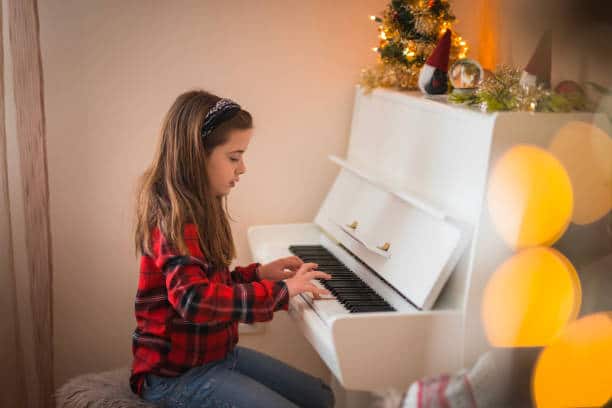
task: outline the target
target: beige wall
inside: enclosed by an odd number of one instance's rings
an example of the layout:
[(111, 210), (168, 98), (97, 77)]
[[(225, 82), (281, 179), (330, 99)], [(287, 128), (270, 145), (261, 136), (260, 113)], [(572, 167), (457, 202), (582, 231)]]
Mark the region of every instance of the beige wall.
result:
[[(251, 261), (245, 233), (249, 225), (311, 221), (336, 171), (326, 159), (327, 154), (344, 154), (351, 116), (353, 89), (361, 68), (375, 62), (371, 47), (376, 45), (376, 30), (367, 17), (383, 9), (388, 0), (345, 1), (182, 1), (178, 2), (105, 0), (91, 1), (39, 0), (44, 73), (54, 273), (56, 385), (79, 373), (128, 365), (131, 361), (130, 337), (134, 324), (132, 309), (138, 265), (131, 246), (132, 200), (136, 179), (151, 159), (161, 118), (178, 93), (199, 86), (236, 100), (253, 113), (257, 130), (247, 156), (248, 172), (230, 198), (240, 263)], [(313, 373), (324, 376), (325, 367), (285, 315), (279, 315), (263, 334), (243, 336), (242, 342), (268, 352)], [(512, 19), (505, 9), (499, 29), (500, 61), (524, 66), (539, 36), (538, 25), (525, 28), (521, 19)], [(478, 50), (480, 11), (484, 1), (456, 0), (453, 7), (459, 19), (456, 29)], [(556, 49), (554, 78), (582, 79), (605, 76), (563, 47)]]

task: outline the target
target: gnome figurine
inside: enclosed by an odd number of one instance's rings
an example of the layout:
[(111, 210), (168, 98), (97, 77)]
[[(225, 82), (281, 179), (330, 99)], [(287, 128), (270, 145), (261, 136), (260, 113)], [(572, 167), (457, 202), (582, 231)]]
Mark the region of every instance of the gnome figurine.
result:
[(552, 39), (552, 34), (550, 30), (544, 33), (541, 38), (529, 62), (521, 74), (520, 84), (524, 86), (534, 86), (541, 85), (546, 88), (550, 88), (551, 82)]
[(450, 50), (451, 40), (451, 31), (447, 29), (439, 41), (436, 47), (423, 66), (420, 71), (418, 85), (421, 91), (427, 94), (434, 95), (445, 94), (448, 89), (448, 70)]

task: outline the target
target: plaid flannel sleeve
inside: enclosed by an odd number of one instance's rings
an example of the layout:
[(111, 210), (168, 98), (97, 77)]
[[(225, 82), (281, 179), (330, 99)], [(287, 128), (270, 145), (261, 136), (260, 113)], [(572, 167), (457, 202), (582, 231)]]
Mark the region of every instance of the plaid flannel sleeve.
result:
[(243, 267), (242, 266), (238, 266), (231, 272), (232, 278), (236, 283), (248, 283), (257, 281), (261, 281), (260, 280), (257, 274), (258, 269), (262, 265), (259, 263), (253, 263)]
[(287, 310), (289, 297), (286, 284), (282, 281), (272, 281), (264, 280), (259, 282), (227, 284), (211, 281), (206, 274), (210, 266), (199, 256), (192, 256), (198, 251), (187, 241), (191, 256), (179, 256), (174, 254), (163, 244), (158, 246), (156, 264), (164, 272), (169, 301), (177, 312), (186, 320), (198, 324), (228, 321), (238, 321), (248, 323), (270, 321), (273, 317), (273, 313), (277, 310)]

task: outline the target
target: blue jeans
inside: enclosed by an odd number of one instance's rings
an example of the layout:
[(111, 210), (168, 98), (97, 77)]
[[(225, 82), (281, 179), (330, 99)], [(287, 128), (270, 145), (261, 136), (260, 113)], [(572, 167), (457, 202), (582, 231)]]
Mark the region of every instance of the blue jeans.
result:
[(193, 368), (178, 377), (162, 377), (150, 374), (146, 376), (142, 396), (145, 400), (164, 407), (201, 408), (264, 408), (287, 407), (334, 407), (334, 396), (332, 390), (321, 380), (285, 364), (271, 357), (253, 350), (237, 346), (225, 359)]

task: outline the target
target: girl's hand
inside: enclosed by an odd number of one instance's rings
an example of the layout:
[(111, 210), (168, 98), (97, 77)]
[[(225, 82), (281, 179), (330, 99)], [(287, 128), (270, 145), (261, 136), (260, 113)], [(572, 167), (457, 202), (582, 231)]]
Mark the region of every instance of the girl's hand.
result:
[(319, 288), (312, 283), (311, 280), (316, 278), (331, 279), (331, 275), (323, 272), (314, 270), (318, 265), (315, 263), (304, 263), (297, 271), (293, 277), (285, 280), (285, 282), (288, 288), (289, 296), (291, 297), (304, 292), (310, 292), (315, 299), (319, 299), (321, 295), (326, 295), (330, 293), (329, 291)]
[(297, 256), (291, 256), (289, 257), (281, 258), (267, 264), (259, 266), (258, 275), (260, 280), (263, 279), (276, 281), (286, 279), (294, 276), (299, 267), (303, 265), (303, 261)]

